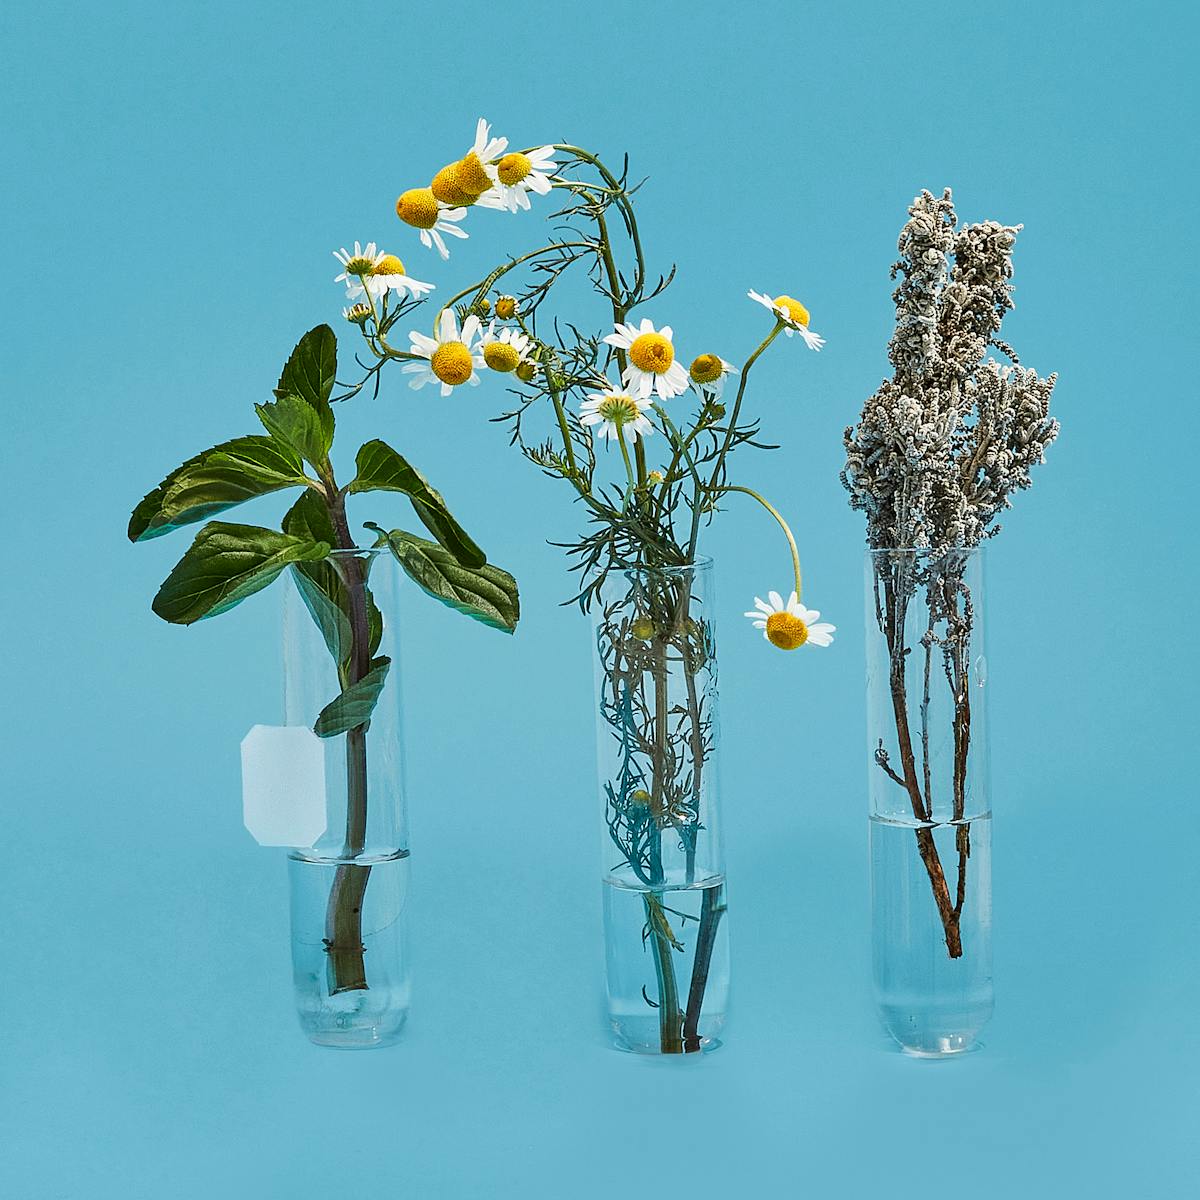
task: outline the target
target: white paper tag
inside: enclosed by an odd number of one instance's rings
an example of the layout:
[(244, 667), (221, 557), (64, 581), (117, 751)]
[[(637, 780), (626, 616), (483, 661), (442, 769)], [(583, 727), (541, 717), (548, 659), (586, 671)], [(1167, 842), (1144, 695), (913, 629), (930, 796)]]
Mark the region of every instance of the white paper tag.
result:
[(244, 822), (246, 828), (261, 846), (311, 847), (326, 830), (325, 748), (323, 741), (306, 726), (282, 727), (255, 725), (241, 742)]

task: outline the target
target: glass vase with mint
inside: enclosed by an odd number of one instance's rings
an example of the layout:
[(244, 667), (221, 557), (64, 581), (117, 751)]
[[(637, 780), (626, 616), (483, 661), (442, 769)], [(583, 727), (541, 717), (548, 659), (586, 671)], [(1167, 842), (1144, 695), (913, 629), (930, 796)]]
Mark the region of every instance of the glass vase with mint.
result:
[[(284, 809), (311, 787), (322, 800), (324, 832), (290, 852), (293, 971), (300, 1024), (313, 1042), (340, 1048), (368, 1048), (393, 1043), (404, 1028), (411, 987), (405, 942), (409, 849), (404, 807), (395, 589), (398, 570), (439, 601), (499, 631), (514, 632), (520, 610), (513, 576), (493, 565), (451, 513), (444, 499), (406, 458), (381, 439), (360, 446), (350, 470), (334, 468), (335, 407), (362, 389), (362, 381), (340, 388), (335, 334), (323, 324), (302, 337), (284, 366), (271, 398), (254, 406), (262, 430), (215, 445), (177, 467), (135, 507), (127, 531), (132, 542), (146, 541), (195, 523), (206, 522), (153, 599), (153, 610), (163, 621), (186, 626), (224, 613), (277, 580), (282, 581), (285, 760), (278, 760), (277, 799)], [(392, 315), (419, 303), (422, 292), (392, 287), (393, 263), (370, 246), (341, 256), (364, 273), (348, 276), (383, 314)], [(273, 493), (291, 493), (278, 529), (211, 519), (246, 501)], [(424, 532), (351, 520), (351, 509), (369, 496), (377, 516), (387, 510), (382, 492), (405, 496)], [(296, 776), (297, 759), (310, 763), (307, 777)]]

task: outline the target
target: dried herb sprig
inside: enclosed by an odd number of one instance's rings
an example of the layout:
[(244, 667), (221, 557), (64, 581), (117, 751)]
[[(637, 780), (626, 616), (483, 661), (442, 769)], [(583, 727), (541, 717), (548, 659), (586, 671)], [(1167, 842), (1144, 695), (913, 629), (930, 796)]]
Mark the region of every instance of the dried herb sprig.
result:
[[(973, 546), (999, 531), (996, 516), (1010, 505), (1013, 492), (1029, 487), (1031, 467), (1041, 463), (1060, 426), (1047, 411), (1056, 376), (1042, 377), (1020, 364), (1012, 348), (998, 338), (1003, 318), (1011, 308), (1012, 251), (1019, 228), (989, 221), (957, 228), (950, 189), (939, 198), (924, 190), (914, 201), (899, 239), (900, 259), (894, 264), (896, 327), (888, 352), (895, 371), (865, 403), (859, 422), (845, 431), (846, 464), (841, 476), (853, 507), (867, 513), (867, 541), (872, 548)], [(992, 346), (1011, 360), (1003, 365), (987, 355)]]
[[(999, 337), (1003, 317), (1012, 309), (1012, 253), (1019, 227), (988, 221), (959, 227), (949, 188), (938, 198), (924, 190), (913, 202), (898, 242), (900, 258), (892, 267), (897, 324), (888, 350), (894, 372), (866, 402), (858, 423), (845, 431), (846, 464), (840, 476), (853, 506), (867, 514), (867, 541), (874, 554), (874, 612), (889, 655), (889, 687), (896, 728), (895, 755), (880, 741), (873, 754), (875, 765), (905, 793), (912, 810), (917, 849), (927, 874), (951, 959), (963, 956), (961, 924), (971, 844), (967, 778), (972, 719), (969, 674), (975, 607), (965, 572), (970, 550), (999, 531), (997, 516), (1011, 505), (1012, 494), (1031, 485), (1030, 474), (1059, 432), (1058, 422), (1048, 414), (1055, 379), (1021, 366), (1013, 349)], [(929, 711), (934, 648), (939, 649), (954, 710), (949, 813), (957, 862), (957, 884), (952, 888), (933, 835), (942, 815), (935, 805), (937, 781), (931, 768)], [(909, 656), (924, 665), (916, 731), (910, 722), (907, 671)], [(907, 643), (907, 617), (919, 594), (926, 607), (917, 647)], [(994, 347), (1010, 361), (1003, 364), (987, 354)]]

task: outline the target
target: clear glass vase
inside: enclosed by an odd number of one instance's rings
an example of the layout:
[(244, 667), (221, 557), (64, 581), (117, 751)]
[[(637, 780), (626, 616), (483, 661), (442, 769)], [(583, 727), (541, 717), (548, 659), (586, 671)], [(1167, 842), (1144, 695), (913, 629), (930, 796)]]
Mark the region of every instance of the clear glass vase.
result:
[[(289, 854), (293, 973), (297, 1009), (302, 1029), (315, 1044), (342, 1048), (368, 1048), (393, 1044), (401, 1033), (409, 1009), (410, 981), (405, 935), (409, 863), (404, 798), (396, 600), (397, 567), (387, 551), (335, 551), (325, 561), (293, 565), (283, 586), (284, 724), (322, 730), (327, 828), (314, 844)], [(328, 705), (375, 671), (384, 657), (389, 661), (383, 686), (367, 720), (337, 733), (361, 713), (354, 711), (331, 724)]]
[(991, 931), (991, 831), (985, 691), (983, 551), (973, 546), (941, 552), (906, 549), (867, 552), (867, 669), (872, 937), (875, 994), (883, 1025), (905, 1052), (936, 1058), (971, 1050), (993, 1011)]
[(725, 876), (719, 817), (717, 659), (714, 633), (711, 559), (701, 559), (695, 565), (612, 572), (592, 605), (598, 697), (598, 767), (605, 826), (603, 879), (608, 1017), (620, 1048), (650, 1054), (690, 1054), (716, 1047), (727, 1011), (730, 968)]

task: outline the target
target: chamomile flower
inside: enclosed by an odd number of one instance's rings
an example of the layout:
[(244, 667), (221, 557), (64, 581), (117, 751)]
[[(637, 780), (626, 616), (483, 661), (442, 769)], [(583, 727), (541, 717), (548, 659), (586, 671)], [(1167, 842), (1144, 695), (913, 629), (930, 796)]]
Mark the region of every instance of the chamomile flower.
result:
[(453, 207), (473, 205), (488, 197), (488, 207), (499, 207), (494, 202), (494, 190), (497, 184), (497, 169), (494, 161), (504, 155), (508, 145), (507, 138), (492, 138), (490, 125), (481, 117), (477, 123), (475, 141), (463, 158), (444, 167), (436, 174), (431, 184), (431, 190), (437, 199)]
[(604, 342), (626, 352), (627, 365), (623, 373), (623, 381), (637, 399), (647, 399), (654, 393), (664, 400), (683, 393), (688, 388), (688, 373), (675, 359), (672, 327), (665, 326), (657, 332), (649, 319), (643, 319), (638, 327), (631, 324), (616, 324), (614, 333), (604, 337)]
[(468, 316), (460, 331), (454, 310), (448, 309), (441, 314), (436, 338), (416, 331), (409, 332), (410, 351), (428, 362), (407, 362), (401, 370), (413, 376), (409, 383), (410, 388), (417, 389), (431, 383), (440, 383), (442, 397), (449, 396), (455, 387), (465, 384), (477, 386), (480, 381), (477, 371), (484, 366), (484, 358), (478, 347), (480, 324), (477, 316)]
[(533, 341), (521, 332), (508, 328), (497, 331), (493, 320), (483, 336), (480, 345), (484, 361), (487, 367), (494, 371), (505, 373), (514, 371), (528, 356), (533, 347)]
[(600, 426), (594, 432), (602, 438), (620, 440), (623, 436), (635, 442), (638, 436), (647, 437), (653, 432), (653, 425), (645, 414), (652, 404), (648, 396), (642, 400), (621, 392), (601, 392), (592, 394), (580, 405), (580, 423), (586, 426)]
[(756, 609), (743, 614), (751, 619), (755, 628), (762, 629), (765, 638), (780, 649), (793, 650), (807, 643), (823, 647), (831, 645), (836, 626), (826, 623), (818, 623), (819, 611), (807, 609), (799, 603), (797, 593), (793, 591), (785, 604), (779, 592), (773, 591), (768, 593), (770, 604), (755, 596)]
[(689, 377), (694, 385), (718, 398), (723, 394), (726, 377), (732, 374), (739, 374), (738, 369), (732, 364), (714, 354), (703, 354), (694, 359), (689, 370)]
[(773, 298), (766, 294), (751, 290), (747, 293), (748, 297), (763, 305), (777, 318), (784, 323), (787, 336), (791, 336), (798, 332), (810, 350), (819, 351), (825, 343), (825, 339), (808, 328), (809, 312), (800, 302), (787, 295), (781, 295)]
[(335, 277), (334, 283), (345, 283), (347, 290), (347, 298), (350, 299), (363, 294), (361, 278), (371, 274), (384, 256), (377, 248), (376, 243), (370, 241), (365, 247), (355, 240), (353, 252), (344, 247), (332, 253), (344, 269), (342, 273)]
[(548, 195), (552, 189), (551, 178), (557, 168), (553, 146), (543, 146), (527, 153), (514, 152), (503, 155), (495, 164), (496, 183), (493, 190), (481, 197), (479, 203), (487, 207), (502, 208), (515, 213), (518, 208), (530, 210), (529, 192)]
[[(407, 295), (419, 299), (433, 290), (435, 285), (414, 279), (407, 274), (403, 264), (397, 256), (384, 253), (365, 280), (365, 285), (375, 297), (381, 297), (389, 291), (395, 291), (402, 297)], [(357, 295), (357, 292), (348, 292), (350, 296)]]
[(448, 234), (465, 240), (469, 235), (457, 225), (466, 215), (466, 207), (449, 208), (440, 203), (430, 188), (417, 188), (406, 191), (396, 200), (396, 214), (402, 221), (418, 230), (422, 244), (428, 248), (436, 248), (443, 261), (449, 258), (449, 253), (442, 235)]

